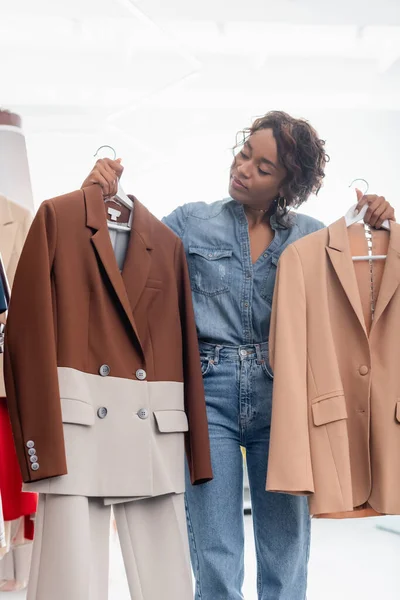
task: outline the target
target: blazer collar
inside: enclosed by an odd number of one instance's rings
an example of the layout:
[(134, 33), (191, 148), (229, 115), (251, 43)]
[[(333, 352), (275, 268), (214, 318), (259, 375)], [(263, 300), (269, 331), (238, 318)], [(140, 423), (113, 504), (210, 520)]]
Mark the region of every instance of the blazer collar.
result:
[[(104, 208), (104, 202), (101, 187), (96, 184), (83, 189), (86, 206), (86, 225), (90, 228), (97, 230), (103, 229), (103, 227), (107, 228), (107, 220)], [(134, 209), (132, 229), (138, 233), (149, 250), (153, 249), (152, 238), (152, 216), (148, 210), (132, 195), (128, 196), (134, 201)]]
[(123, 270), (121, 275), (117, 264), (108, 229), (103, 197), (100, 186), (93, 185), (83, 189), (86, 209), (86, 224), (93, 232), (91, 240), (94, 247), (136, 337), (142, 348), (137, 326), (134, 319), (134, 310), (146, 284), (151, 264), (153, 218), (147, 209), (137, 200), (132, 197), (134, 205), (133, 221), (128, 248)]
[[(366, 335), (367, 335), (358, 286), (351, 254), (348, 232), (345, 219), (341, 218), (328, 228), (329, 234), (329, 240), (327, 251), (329, 255), (333, 266), (345, 292), (363, 328)], [(384, 272), (378, 297), (371, 332), (384, 312), (400, 283), (400, 225), (391, 222), (389, 246), (385, 266)]]

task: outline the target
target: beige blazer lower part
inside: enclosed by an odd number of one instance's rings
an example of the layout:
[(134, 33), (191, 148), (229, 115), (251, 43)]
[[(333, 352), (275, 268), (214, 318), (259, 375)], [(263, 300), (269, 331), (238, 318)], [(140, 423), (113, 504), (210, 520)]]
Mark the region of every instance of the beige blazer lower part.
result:
[[(112, 377), (102, 377), (81, 372), (74, 369), (59, 367), (58, 373), (66, 454), (68, 469), (67, 475), (25, 484), (23, 489), (43, 493), (77, 495), (105, 498), (105, 503), (113, 502), (113, 497), (149, 497), (163, 494), (184, 492), (184, 434), (188, 429), (188, 421), (184, 410), (183, 383), (137, 381)], [(40, 465), (41, 456), (37, 456)]]

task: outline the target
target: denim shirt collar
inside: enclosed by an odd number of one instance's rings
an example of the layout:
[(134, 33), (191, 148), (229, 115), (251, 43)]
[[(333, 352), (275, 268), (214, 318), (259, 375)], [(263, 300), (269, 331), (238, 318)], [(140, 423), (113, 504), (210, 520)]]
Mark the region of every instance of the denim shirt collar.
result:
[[(242, 220), (247, 220), (244, 208), (244, 205), (229, 197), (226, 201), (230, 203), (233, 207), (235, 214)], [(277, 222), (275, 213), (270, 218), (270, 224), (276, 235), (281, 229)]]

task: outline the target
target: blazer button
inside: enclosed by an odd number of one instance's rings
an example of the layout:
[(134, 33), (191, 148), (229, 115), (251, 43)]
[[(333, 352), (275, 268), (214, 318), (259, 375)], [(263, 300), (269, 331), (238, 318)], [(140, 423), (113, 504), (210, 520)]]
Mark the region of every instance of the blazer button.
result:
[(34, 448), (34, 442), (31, 440), (29, 440), (26, 444), (27, 448), (32, 449), (30, 448)]
[(30, 462), (33, 463), (37, 463), (38, 459), (39, 458), (35, 455), (31, 455), (33, 456), (30, 456)]
[(362, 365), (359, 370), (359, 373), (363, 376), (367, 375), (369, 373), (369, 369), (366, 365)]
[(35, 462), (31, 464), (31, 468), (34, 472), (35, 471), (39, 470), (40, 467), (38, 462)]
[(136, 376), (138, 380), (145, 380), (147, 376), (147, 375), (146, 371), (142, 369), (138, 369), (136, 372)]
[(139, 410), (137, 414), (139, 418), (143, 420), (147, 419), (149, 415), (149, 411), (147, 409), (143, 408)]
[(100, 419), (104, 419), (107, 415), (108, 411), (107, 412), (107, 408), (103, 407), (100, 407), (97, 412), (97, 414)]
[(99, 368), (99, 372), (102, 377), (105, 377), (109, 375), (110, 373), (110, 368), (108, 365), (104, 364)]
[(29, 456), (32, 456), (36, 454), (36, 449), (34, 448), (30, 448), (28, 451)]

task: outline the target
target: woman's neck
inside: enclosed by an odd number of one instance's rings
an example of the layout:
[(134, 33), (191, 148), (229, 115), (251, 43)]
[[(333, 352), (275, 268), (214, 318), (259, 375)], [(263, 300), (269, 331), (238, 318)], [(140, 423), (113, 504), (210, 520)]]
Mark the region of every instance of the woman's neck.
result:
[(250, 227), (255, 227), (263, 223), (269, 223), (268, 209), (262, 209), (254, 208), (248, 205), (244, 205), (244, 210)]

